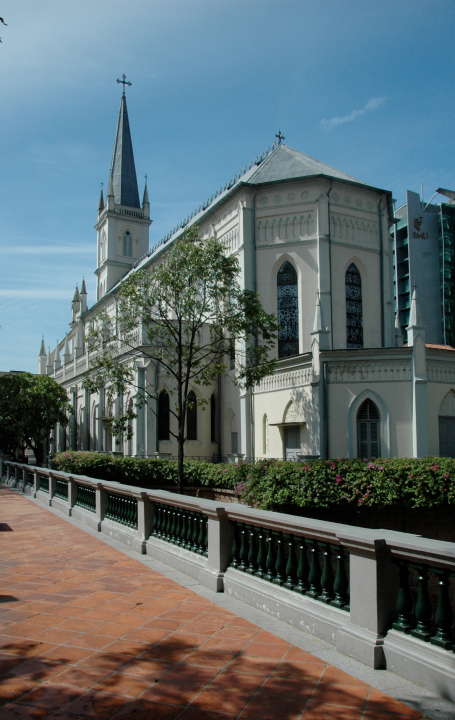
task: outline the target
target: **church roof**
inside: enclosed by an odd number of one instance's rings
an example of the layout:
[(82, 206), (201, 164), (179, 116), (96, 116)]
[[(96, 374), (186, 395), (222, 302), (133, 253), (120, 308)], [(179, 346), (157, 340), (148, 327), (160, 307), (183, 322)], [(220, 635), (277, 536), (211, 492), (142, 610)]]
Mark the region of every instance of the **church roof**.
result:
[(138, 188), (129, 122), (125, 95), (122, 95), (118, 120), (116, 139), (114, 147), (111, 174), (111, 186), (116, 204), (132, 207), (140, 208)]
[(258, 184), (321, 175), (357, 183), (361, 181), (347, 174), (283, 144), (280, 144), (274, 148), (266, 158), (246, 181), (250, 184)]

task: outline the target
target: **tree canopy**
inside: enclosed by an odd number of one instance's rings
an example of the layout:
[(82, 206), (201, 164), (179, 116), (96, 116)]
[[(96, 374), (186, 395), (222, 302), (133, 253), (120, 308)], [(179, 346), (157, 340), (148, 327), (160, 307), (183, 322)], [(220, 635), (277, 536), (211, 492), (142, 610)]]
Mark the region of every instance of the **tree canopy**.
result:
[(0, 449), (5, 452), (14, 456), (18, 452), (23, 452), (24, 448), (31, 448), (39, 465), (43, 462), (45, 450), (51, 431), (57, 422), (66, 424), (67, 420), (68, 399), (65, 390), (50, 377), (23, 372), (14, 372), (0, 374)]
[[(184, 234), (152, 267), (133, 272), (122, 284), (118, 294), (116, 319), (107, 315), (100, 317), (88, 340), (94, 352), (93, 374), (88, 384), (93, 389), (104, 386), (112, 393), (122, 394), (134, 385), (134, 375), (131, 364), (119, 350), (122, 346), (130, 350), (128, 358), (135, 355), (148, 358), (159, 366), (161, 378), (170, 398), (169, 410), (171, 417), (170, 434), (177, 440), (179, 467), (183, 470), (184, 444), (187, 438), (186, 419), (194, 401), (196, 387), (210, 386), (218, 376), (230, 368), (235, 351), (235, 367), (232, 374), (234, 382), (249, 388), (274, 368), (270, 355), (275, 346), (276, 318), (263, 309), (256, 293), (242, 289), (239, 282), (240, 266), (236, 256), (226, 256), (223, 245), (215, 238), (201, 239), (196, 229), (192, 229)], [(137, 389), (136, 405), (155, 396), (149, 387)], [(196, 403), (203, 404), (208, 400), (199, 392)], [(126, 413), (122, 418), (116, 418), (117, 428), (119, 421), (129, 421)], [(138, 331), (143, 335), (138, 341)]]

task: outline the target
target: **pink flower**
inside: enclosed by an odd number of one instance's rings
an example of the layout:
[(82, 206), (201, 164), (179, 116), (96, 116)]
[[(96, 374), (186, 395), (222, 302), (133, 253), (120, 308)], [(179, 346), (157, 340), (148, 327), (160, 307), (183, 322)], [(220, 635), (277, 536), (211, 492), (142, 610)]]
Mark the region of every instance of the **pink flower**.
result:
[(337, 473), (335, 480), (337, 484), (340, 484), (343, 480), (342, 476), (338, 474)]
[(440, 466), (435, 464), (431, 466), (431, 470), (436, 471), (440, 469)]

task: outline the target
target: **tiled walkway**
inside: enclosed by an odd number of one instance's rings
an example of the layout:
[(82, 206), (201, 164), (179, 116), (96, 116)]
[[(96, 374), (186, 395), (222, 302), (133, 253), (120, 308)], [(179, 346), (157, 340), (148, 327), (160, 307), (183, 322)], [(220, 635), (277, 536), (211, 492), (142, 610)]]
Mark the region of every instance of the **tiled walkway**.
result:
[(25, 718), (45, 718), (49, 720), (73, 720), (85, 718), (151, 720), (208, 720), (238, 718), (245, 720), (383, 720), (420, 718), (418, 713), (381, 692), (199, 596), (18, 495), (6, 490), (0, 490), (0, 689), (0, 719)]

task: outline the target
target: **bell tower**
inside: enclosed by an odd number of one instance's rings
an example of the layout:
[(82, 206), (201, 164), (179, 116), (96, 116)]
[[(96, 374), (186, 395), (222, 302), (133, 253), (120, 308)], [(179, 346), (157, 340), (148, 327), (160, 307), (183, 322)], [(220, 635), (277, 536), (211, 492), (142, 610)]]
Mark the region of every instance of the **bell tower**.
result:
[(126, 100), (125, 87), (132, 84), (124, 76), (116, 81), (123, 85), (112, 163), (109, 176), (108, 191), (105, 201), (102, 189), (100, 195), (96, 227), (97, 235), (97, 300), (101, 299), (130, 269), (149, 249), (150, 206), (148, 196), (147, 183), (145, 186), (143, 203), (140, 202)]

